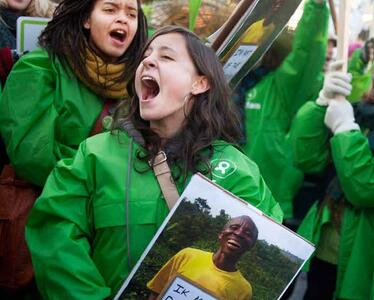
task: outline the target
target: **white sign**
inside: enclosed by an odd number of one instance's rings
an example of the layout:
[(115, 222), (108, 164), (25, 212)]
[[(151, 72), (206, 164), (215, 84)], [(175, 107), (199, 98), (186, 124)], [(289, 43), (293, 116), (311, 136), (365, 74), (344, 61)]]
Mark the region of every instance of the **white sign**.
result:
[(169, 285), (166, 290), (160, 298), (160, 300), (217, 300), (217, 299), (195, 285), (180, 276), (176, 276), (172, 282)]
[(38, 39), (42, 31), (43, 31), (50, 19), (46, 18), (28, 17), (22, 17), (17, 18), (17, 53), (21, 54), (26, 51), (30, 51), (38, 47)]
[(243, 66), (249, 59), (256, 50), (258, 47), (258, 45), (240, 45), (235, 51), (234, 53), (228, 60), (225, 64), (223, 68), (225, 75), (226, 79), (229, 81), (238, 73)]

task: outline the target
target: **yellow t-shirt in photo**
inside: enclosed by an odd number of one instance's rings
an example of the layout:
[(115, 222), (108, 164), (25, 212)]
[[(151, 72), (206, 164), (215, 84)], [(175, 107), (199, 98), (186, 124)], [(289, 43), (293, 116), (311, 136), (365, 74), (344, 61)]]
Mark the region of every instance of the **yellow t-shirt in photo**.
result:
[(181, 275), (203, 287), (219, 299), (232, 300), (247, 300), (252, 298), (252, 288), (250, 284), (239, 271), (232, 272), (228, 272), (218, 269), (213, 262), (213, 253), (191, 248), (185, 248), (172, 257), (160, 270), (154, 277), (154, 278), (147, 283), (147, 287), (151, 290), (159, 294), (161, 293), (164, 287), (168, 285), (171, 280), (173, 280), (176, 275)]

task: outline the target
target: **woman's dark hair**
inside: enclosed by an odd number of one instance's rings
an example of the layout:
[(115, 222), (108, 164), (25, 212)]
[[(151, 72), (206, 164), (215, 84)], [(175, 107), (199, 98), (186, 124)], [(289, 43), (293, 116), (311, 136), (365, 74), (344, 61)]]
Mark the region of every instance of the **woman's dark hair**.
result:
[[(39, 38), (39, 44), (46, 49), (52, 58), (58, 57), (64, 63), (70, 62), (73, 68), (79, 72), (86, 80), (90, 80), (86, 68), (86, 52), (87, 48), (92, 48), (89, 43), (89, 31), (84, 28), (84, 23), (90, 16), (94, 8), (95, 4), (98, 0), (63, 0), (57, 7), (51, 20)], [(126, 63), (126, 70), (115, 82), (121, 82), (126, 81), (133, 73), (137, 66), (136, 62), (139, 58), (140, 50), (144, 45), (147, 39), (147, 24), (146, 19), (142, 10), (140, 0), (137, 0), (138, 10), (138, 28), (133, 40), (126, 52), (120, 57), (116, 63)]]
[(181, 130), (176, 136), (164, 142), (150, 127), (149, 122), (142, 119), (140, 115), (139, 100), (134, 90), (134, 84), (132, 84), (134, 95), (130, 103), (128, 114), (124, 116), (117, 116), (121, 113), (117, 113), (115, 124), (121, 124), (125, 120), (130, 121), (142, 135), (145, 141), (146, 154), (138, 155), (138, 158), (144, 160), (152, 160), (160, 149), (163, 141), (163, 149), (167, 154), (169, 163), (177, 166), (182, 173), (176, 175), (182, 175), (185, 180), (189, 171), (194, 173), (198, 171), (206, 174), (210, 172), (208, 161), (213, 153), (212, 142), (218, 139), (224, 140), (230, 143), (237, 143), (240, 137), (239, 120), (230, 98), (231, 92), (224, 76), (223, 69), (214, 52), (202, 43), (198, 36), (184, 28), (176, 26), (167, 26), (157, 30), (148, 42), (142, 52), (142, 56), (152, 41), (159, 36), (171, 33), (177, 33), (182, 35), (185, 39), (188, 52), (193, 62), (198, 74), (206, 76), (210, 85), (210, 89), (203, 93), (195, 96), (192, 105)]

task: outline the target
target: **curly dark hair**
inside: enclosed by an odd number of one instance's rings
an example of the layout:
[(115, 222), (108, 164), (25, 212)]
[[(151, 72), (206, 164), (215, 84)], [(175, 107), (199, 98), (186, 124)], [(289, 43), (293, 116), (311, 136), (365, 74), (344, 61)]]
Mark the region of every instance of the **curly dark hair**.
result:
[(115, 115), (115, 123), (118, 127), (125, 122), (131, 122), (142, 135), (145, 141), (145, 153), (138, 153), (138, 159), (145, 160), (152, 160), (161, 148), (166, 152), (169, 164), (176, 165), (179, 171), (176, 177), (182, 176), (185, 180), (190, 172), (201, 172), (205, 174), (210, 173), (209, 160), (213, 154), (212, 142), (221, 139), (235, 145), (240, 138), (239, 119), (230, 98), (231, 92), (224, 76), (222, 66), (213, 50), (203, 44), (198, 36), (184, 28), (176, 26), (166, 26), (155, 32), (142, 51), (142, 56), (153, 40), (162, 35), (173, 33), (181, 34), (185, 39), (188, 52), (199, 75), (204, 75), (208, 80), (210, 88), (205, 92), (194, 96), (194, 101), (181, 129), (175, 136), (165, 141), (160, 138), (150, 127), (150, 123), (142, 119), (140, 115), (139, 99), (135, 92), (134, 84), (132, 81), (132, 90), (134, 94), (130, 102), (130, 106), (126, 114), (122, 113), (124, 109), (119, 108)]
[[(89, 18), (92, 11), (97, 0), (63, 0), (57, 7), (54, 13), (53, 18), (46, 27), (39, 38), (39, 44), (46, 49), (52, 58), (58, 57), (64, 64), (71, 62), (73, 69), (78, 70), (86, 80), (90, 81), (86, 68), (86, 49), (91, 47), (89, 43), (89, 31), (84, 28), (84, 22)], [(116, 63), (126, 63), (126, 70), (115, 82), (121, 82), (126, 81), (131, 77), (137, 66), (136, 61), (139, 59), (140, 51), (146, 42), (147, 38), (147, 22), (144, 14), (141, 8), (141, 1), (137, 0), (138, 8), (138, 28), (133, 40), (129, 47)], [(104, 82), (103, 88), (106, 87)]]

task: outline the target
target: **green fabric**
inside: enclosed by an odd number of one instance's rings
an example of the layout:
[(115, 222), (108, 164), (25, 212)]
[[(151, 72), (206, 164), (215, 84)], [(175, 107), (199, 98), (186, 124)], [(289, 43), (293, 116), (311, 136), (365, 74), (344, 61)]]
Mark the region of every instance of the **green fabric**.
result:
[(198, 16), (200, 7), (201, 5), (201, 0), (189, 0), (189, 30), (193, 31), (194, 30), (196, 21), (196, 17)]
[[(326, 205), (323, 205), (322, 209), (317, 201), (316, 201), (309, 210), (307, 214), (298, 228), (297, 233), (303, 237), (308, 240), (316, 246), (318, 245), (320, 238), (323, 225), (327, 224), (330, 220), (330, 212)], [(310, 266), (310, 259), (303, 265), (303, 271), (308, 271)]]
[(333, 160), (335, 165), (342, 188), (348, 201), (356, 208), (374, 208), (374, 161), (367, 138), (359, 131), (354, 131), (350, 132), (345, 132), (335, 135), (331, 140), (331, 147)]
[(264, 178), (276, 199), (280, 204), (285, 214), (285, 218), (292, 217), (292, 199), (302, 183), (303, 177), (302, 172), (294, 167), (290, 141), (288, 134), (292, 120), (299, 107), (308, 100), (315, 99), (322, 85), (323, 77), (323, 66), (325, 61), (327, 40), (328, 14), (326, 3), (318, 4), (310, 0), (305, 6), (304, 13), (296, 31), (292, 50), (280, 67), (267, 75), (253, 88), (246, 93), (246, 127), (247, 143), (244, 147), (246, 154), (257, 163)]
[[(161, 193), (157, 180), (147, 164), (136, 159), (140, 146), (135, 143), (131, 144), (128, 136), (122, 132), (118, 135), (103, 133), (88, 139), (82, 143), (74, 159), (65, 159), (59, 162), (49, 177), (42, 194), (35, 204), (30, 214), (26, 231), (27, 242), (31, 253), (38, 286), (45, 299), (103, 299), (115, 294), (168, 213), (168, 209)], [(223, 142), (217, 142), (214, 146), (214, 154), (211, 161), (214, 182), (252, 204), (278, 221), (282, 221), (282, 212), (263, 180), (256, 165), (237, 149)], [(219, 163), (223, 161), (231, 166), (222, 173)], [(180, 193), (185, 188), (181, 181), (176, 183)], [(126, 193), (130, 194), (127, 207), (126, 203)]]
[(4, 139), (11, 162), (19, 176), (35, 184), (42, 186), (51, 170), (60, 158), (72, 157), (76, 152), (80, 143), (87, 138), (92, 127), (102, 108), (102, 100), (79, 81), (69, 68), (65, 70), (59, 60), (52, 61), (45, 50), (37, 49), (22, 57), (14, 66), (7, 80), (0, 103), (0, 134)]
[[(374, 253), (373, 249), (374, 241), (374, 159), (369, 146), (367, 138), (359, 131), (354, 131), (338, 133), (330, 139), (331, 157), (329, 153), (328, 133), (323, 121), (325, 109), (314, 103), (306, 103), (300, 110), (295, 119), (291, 133), (297, 165), (305, 171), (321, 172), (332, 157), (335, 166), (338, 178), (345, 195), (346, 200), (350, 202), (345, 207), (340, 235), (340, 240), (338, 262), (338, 275), (336, 291), (336, 296), (341, 299), (356, 300), (374, 299)], [(304, 228), (312, 228), (317, 234), (311, 236), (314, 243), (318, 244), (322, 223), (318, 221), (318, 216), (312, 208), (299, 231), (303, 235), (311, 231)]]
[(309, 101), (302, 106), (296, 115), (293, 122), (290, 133), (290, 137), (292, 142), (292, 148), (294, 156), (294, 164), (304, 172), (307, 173), (321, 173), (327, 165), (329, 161), (329, 155), (328, 142), (329, 132), (324, 123), (324, 119), (326, 108), (318, 105), (315, 102)]
[(316, 249), (315, 256), (320, 259), (331, 264), (337, 265), (338, 257), (338, 253), (340, 238), (340, 234), (337, 229), (332, 222), (328, 222), (322, 226), (320, 234), (319, 242)]
[(340, 246), (338, 268), (338, 275), (336, 291), (337, 298), (352, 300), (374, 300), (374, 253), (373, 249), (374, 241), (374, 208), (358, 209), (354, 209), (350, 208), (345, 211), (341, 232)]
[(359, 131), (353, 131), (340, 133), (333, 137), (331, 141), (332, 156), (341, 185), (347, 199), (353, 206), (347, 205), (345, 211), (341, 233), (341, 240), (338, 269), (337, 292), (337, 297), (345, 299), (370, 299), (374, 299), (374, 253), (373, 249), (374, 241), (374, 159), (369, 146), (367, 138)]
[(362, 49), (356, 49), (353, 53), (349, 61), (348, 72), (352, 74), (352, 89), (351, 94), (346, 98), (352, 103), (356, 102), (361, 101), (364, 94), (369, 91), (372, 85), (372, 74), (374, 70), (374, 66), (370, 65), (365, 65), (362, 61), (360, 57)]

